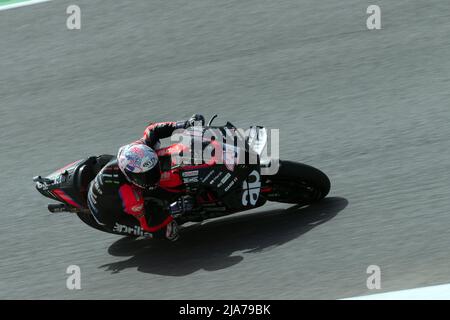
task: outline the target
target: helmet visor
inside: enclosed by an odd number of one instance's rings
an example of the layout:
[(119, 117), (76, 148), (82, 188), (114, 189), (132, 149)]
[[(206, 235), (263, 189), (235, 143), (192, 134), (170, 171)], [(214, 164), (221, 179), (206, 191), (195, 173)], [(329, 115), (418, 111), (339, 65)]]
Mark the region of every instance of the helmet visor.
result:
[(135, 173), (128, 171), (126, 172), (129, 180), (136, 185), (142, 188), (148, 188), (153, 187), (159, 182), (161, 174), (159, 164), (156, 164), (151, 170), (141, 173)]

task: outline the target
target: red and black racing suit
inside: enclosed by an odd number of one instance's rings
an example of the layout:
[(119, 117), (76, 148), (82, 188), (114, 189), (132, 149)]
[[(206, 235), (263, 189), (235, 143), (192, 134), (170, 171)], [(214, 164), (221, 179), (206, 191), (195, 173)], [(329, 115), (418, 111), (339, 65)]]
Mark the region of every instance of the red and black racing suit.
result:
[[(166, 207), (156, 201), (152, 203), (150, 208), (149, 202), (144, 202), (144, 190), (130, 183), (118, 167), (117, 158), (107, 164), (97, 175), (95, 179), (90, 183), (88, 194), (88, 206), (95, 220), (107, 230), (125, 234), (149, 236), (160, 238), (170, 236), (166, 235), (168, 225), (174, 220)], [(152, 148), (159, 144), (159, 140), (171, 136), (174, 130), (185, 127), (185, 122), (162, 122), (151, 124), (147, 127), (142, 138), (134, 142), (138, 144), (145, 144)]]

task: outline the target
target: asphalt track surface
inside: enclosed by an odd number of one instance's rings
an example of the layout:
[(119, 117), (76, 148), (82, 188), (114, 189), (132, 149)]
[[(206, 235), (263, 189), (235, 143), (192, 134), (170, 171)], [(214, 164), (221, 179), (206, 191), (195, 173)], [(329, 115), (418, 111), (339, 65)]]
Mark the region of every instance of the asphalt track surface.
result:
[[(382, 30), (368, 32), (366, 25), (368, 1), (345, 0), (151, 1), (57, 1), (0, 12), (0, 162), (1, 166), (0, 219), (0, 298), (98, 299), (102, 298), (187, 299), (332, 299), (446, 283), (450, 282), (450, 198), (450, 8), (447, 0), (425, 1), (414, 0), (376, 1), (382, 10)], [(119, 146), (140, 137), (146, 122), (184, 119), (194, 112), (220, 116), (217, 122), (228, 120), (243, 128), (255, 123), (281, 129), (281, 157), (317, 166), (329, 175), (333, 184), (329, 199), (313, 207), (297, 209), (275, 204), (244, 214), (220, 219), (184, 230), (181, 241), (176, 244), (132, 240), (98, 232), (69, 215), (51, 216), (46, 210), (47, 200), (35, 192), (32, 176), (51, 172), (67, 163), (91, 154), (114, 153)], [(66, 7), (75, 2), (83, 10), (81, 31), (66, 30)], [(81, 267), (81, 291), (66, 289), (66, 268), (73, 263)], [(381, 267), (382, 290), (367, 290), (367, 266), (375, 264)]]

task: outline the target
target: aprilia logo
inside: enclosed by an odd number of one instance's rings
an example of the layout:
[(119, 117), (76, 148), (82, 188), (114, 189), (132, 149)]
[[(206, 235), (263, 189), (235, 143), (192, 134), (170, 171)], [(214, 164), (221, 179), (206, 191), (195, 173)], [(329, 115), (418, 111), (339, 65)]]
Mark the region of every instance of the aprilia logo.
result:
[(248, 176), (247, 180), (243, 182), (243, 190), (244, 190), (242, 199), (242, 203), (245, 207), (246, 206), (250, 203), (253, 207), (255, 205), (259, 197), (260, 189), (261, 186), (260, 175), (256, 170), (253, 170), (251, 174)]
[(139, 236), (152, 237), (152, 234), (143, 230), (141, 227), (137, 226), (132, 227), (124, 225), (122, 225), (116, 222), (116, 223), (113, 229), (114, 232), (123, 233)]

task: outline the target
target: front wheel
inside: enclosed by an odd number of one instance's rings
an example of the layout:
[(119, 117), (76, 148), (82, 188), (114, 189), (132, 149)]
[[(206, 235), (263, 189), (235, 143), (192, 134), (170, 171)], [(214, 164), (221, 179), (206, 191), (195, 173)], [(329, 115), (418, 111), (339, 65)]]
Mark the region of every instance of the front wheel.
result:
[(302, 204), (308, 204), (319, 201), (325, 197), (329, 193), (330, 187), (330, 180), (323, 172), (313, 167), (304, 164), (291, 161), (280, 160), (278, 172), (274, 175), (269, 176), (265, 176), (264, 185), (265, 195), (267, 200), (276, 202)]

